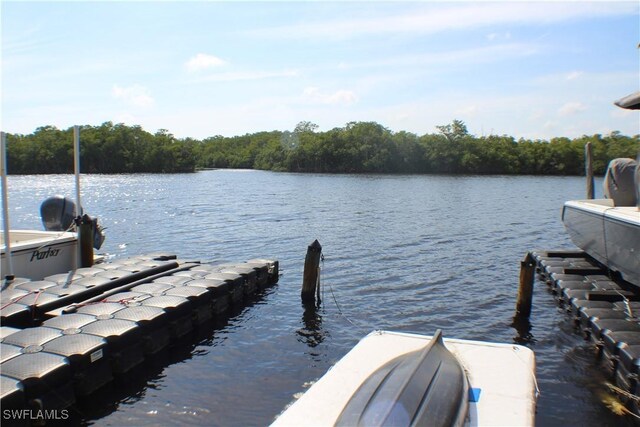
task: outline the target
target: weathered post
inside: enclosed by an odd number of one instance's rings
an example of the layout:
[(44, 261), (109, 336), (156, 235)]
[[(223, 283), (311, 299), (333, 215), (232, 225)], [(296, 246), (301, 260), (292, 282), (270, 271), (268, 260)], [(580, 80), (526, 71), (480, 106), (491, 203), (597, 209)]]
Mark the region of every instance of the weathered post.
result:
[(594, 194), (594, 182), (592, 162), (592, 152), (591, 143), (587, 142), (585, 146), (585, 172), (587, 188), (587, 199), (594, 199), (595, 195)]
[(531, 253), (528, 252), (520, 263), (520, 270), (519, 285), (515, 317), (520, 320), (528, 320), (531, 313), (533, 292), (535, 265), (535, 261)]
[(79, 236), (80, 256), (80, 267), (92, 267), (94, 259), (93, 255), (93, 226), (91, 218), (85, 214), (77, 224)]
[(322, 247), (318, 241), (319, 240), (315, 240), (308, 248), (305, 260), (301, 297), (303, 302), (315, 302), (316, 287), (319, 279), (319, 266), (321, 257)]

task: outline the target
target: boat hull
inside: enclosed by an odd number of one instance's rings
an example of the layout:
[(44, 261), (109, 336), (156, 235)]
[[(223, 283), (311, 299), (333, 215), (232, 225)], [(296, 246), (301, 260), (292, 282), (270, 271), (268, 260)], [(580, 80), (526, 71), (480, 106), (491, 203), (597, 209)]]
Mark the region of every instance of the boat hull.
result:
[(607, 200), (593, 200), (591, 201), (574, 201), (566, 202), (563, 209), (562, 220), (569, 235), (574, 244), (598, 261), (610, 269), (618, 272), (624, 280), (635, 286), (640, 286), (640, 211), (635, 207), (615, 207)]
[[(11, 259), (13, 274), (16, 277), (28, 278), (32, 280), (39, 280), (54, 274), (65, 273), (76, 268), (77, 258), (77, 234), (68, 232), (24, 231), (11, 231)], [(1, 267), (3, 276), (8, 273), (8, 262), (4, 238), (2, 234)]]
[[(507, 425), (530, 426), (534, 425), (537, 392), (535, 378), (535, 357), (530, 349), (516, 345), (452, 339), (444, 338), (444, 345), (455, 356), (466, 373), (470, 389), (467, 421), (470, 426), (495, 425)], [(363, 339), (345, 356), (339, 361), (303, 395), (282, 413), (274, 422), (273, 426), (335, 425), (343, 410), (361, 386), (381, 367), (398, 357), (423, 348), (433, 337), (414, 334), (380, 331), (374, 331)]]

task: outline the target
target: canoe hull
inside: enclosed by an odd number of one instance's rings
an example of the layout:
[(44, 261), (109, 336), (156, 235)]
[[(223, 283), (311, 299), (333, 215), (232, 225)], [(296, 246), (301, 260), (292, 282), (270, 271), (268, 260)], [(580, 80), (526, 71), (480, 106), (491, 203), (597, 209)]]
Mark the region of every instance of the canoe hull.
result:
[[(449, 339), (444, 338), (444, 344), (459, 361), (467, 375), (470, 392), (467, 421), (471, 425), (508, 425), (533, 426), (534, 422), (537, 393), (535, 383), (535, 357), (530, 349), (516, 345)], [(400, 356), (423, 348), (433, 337), (414, 334), (380, 331), (374, 331), (363, 339), (345, 356), (339, 361), (303, 395), (282, 413), (274, 422), (273, 426), (328, 425), (335, 425), (345, 407), (362, 384), (382, 366)]]

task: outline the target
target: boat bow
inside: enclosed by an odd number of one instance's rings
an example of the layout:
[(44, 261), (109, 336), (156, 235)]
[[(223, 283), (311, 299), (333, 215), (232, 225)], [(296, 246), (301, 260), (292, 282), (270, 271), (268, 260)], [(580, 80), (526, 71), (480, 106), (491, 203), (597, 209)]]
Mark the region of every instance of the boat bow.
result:
[(465, 372), (454, 355), (445, 347), (442, 337), (442, 333), (439, 329), (431, 340), (421, 349), (399, 356), (377, 369), (358, 389), (344, 408), (336, 424), (338, 426), (395, 426), (400, 425), (459, 426), (464, 424), (468, 411), (468, 383)]

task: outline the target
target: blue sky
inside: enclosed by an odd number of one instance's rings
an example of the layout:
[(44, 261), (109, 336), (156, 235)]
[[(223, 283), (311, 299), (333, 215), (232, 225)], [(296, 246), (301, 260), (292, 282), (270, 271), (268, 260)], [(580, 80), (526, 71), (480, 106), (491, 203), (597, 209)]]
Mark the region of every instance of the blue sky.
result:
[(611, 102), (640, 89), (640, 2), (612, 2), (324, 2), (16, 2), (3, 0), (0, 7), (2, 30), (2, 131), (27, 134), (46, 124), (64, 128), (77, 124), (98, 125), (106, 121), (140, 126), (152, 133), (163, 127), (178, 137), (230, 136), (266, 130), (292, 130), (303, 119), (318, 124), (320, 131), (342, 126), (351, 121), (375, 121), (392, 130), (421, 134), (438, 132), (435, 127), (460, 118), (474, 135), (502, 134), (533, 139), (560, 136), (574, 137), (617, 130), (628, 135), (640, 133), (640, 114), (615, 107)]

